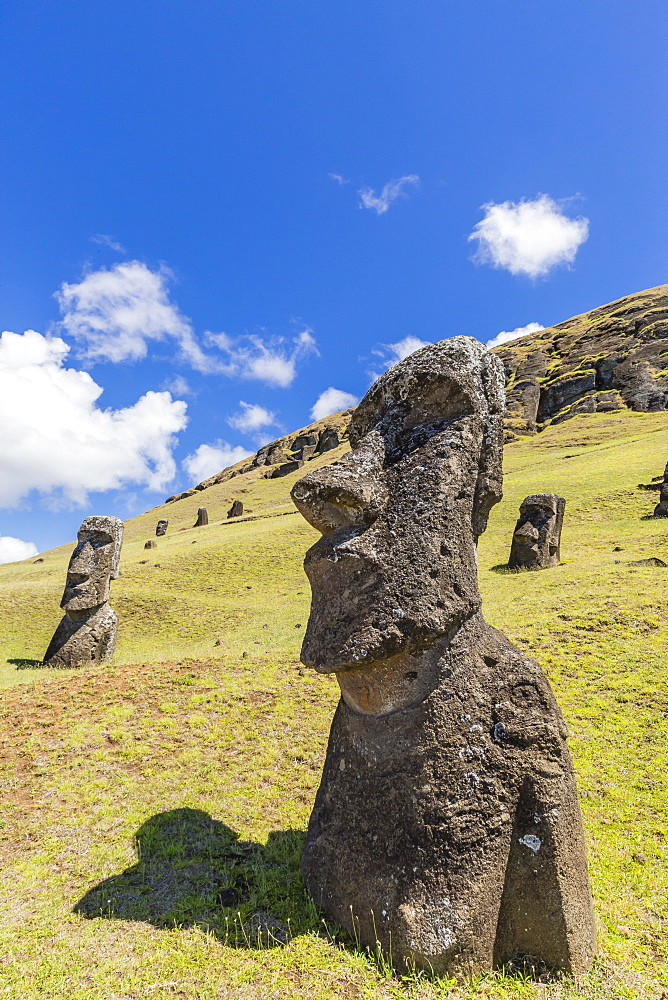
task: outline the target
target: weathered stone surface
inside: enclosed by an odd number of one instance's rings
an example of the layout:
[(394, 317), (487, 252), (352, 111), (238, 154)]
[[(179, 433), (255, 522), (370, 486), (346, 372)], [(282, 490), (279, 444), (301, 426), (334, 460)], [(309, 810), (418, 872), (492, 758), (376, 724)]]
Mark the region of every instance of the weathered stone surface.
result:
[(649, 557), (629, 562), (628, 565), (635, 567), (648, 567), (667, 568), (668, 564), (664, 561), (657, 557)]
[(341, 442), (337, 430), (333, 428), (325, 428), (320, 434), (318, 438), (317, 449), (318, 454), (337, 448)]
[(160, 537), (165, 535), (168, 529), (169, 521), (165, 519), (161, 519), (157, 521), (156, 530), (156, 536)]
[(150, 539), (146, 541), (144, 545), (144, 549), (153, 549), (158, 548), (157, 543), (154, 539)]
[(285, 463), (279, 466), (272, 471), (268, 478), (279, 478), (287, 475), (299, 469), (303, 466), (304, 462), (299, 460), (298, 460)]
[(208, 517), (208, 513), (205, 507), (198, 508), (197, 518), (194, 527), (205, 526), (209, 524)]
[(515, 526), (508, 565), (512, 569), (527, 569), (534, 570), (543, 569), (559, 565), (560, 561), (560, 543), (566, 500), (555, 494), (539, 494), (527, 496), (520, 506), (520, 516)]
[(61, 606), (65, 613), (49, 645), (43, 661), (46, 667), (79, 667), (92, 662), (102, 662), (111, 656), (115, 646), (118, 617), (108, 603), (110, 580), (118, 578), (120, 553), (123, 533), (123, 524), (118, 518), (107, 516), (92, 516), (84, 519), (78, 533), (78, 541), (70, 560)]
[(668, 517), (668, 462), (664, 471), (663, 481), (660, 490), (660, 497), (659, 502), (656, 506), (653, 513), (654, 517)]
[(453, 338), (423, 349), (389, 370), (373, 385), (356, 411), (349, 431), (353, 451), (331, 466), (309, 473), (291, 492), (297, 508), (323, 536), (306, 554), (305, 567), (312, 589), (311, 613), (302, 649), (302, 662), (321, 672), (336, 672), (342, 695), (332, 724), (324, 772), (309, 825), (302, 866), (307, 887), (321, 908), (372, 950), (379, 944), (397, 966), (411, 964), (447, 973), (488, 969), (516, 955), (533, 955), (551, 966), (577, 972), (588, 969), (594, 952), (594, 923), (576, 785), (562, 716), (541, 668), (483, 620), (477, 583), (476, 541), (501, 493), (503, 378), (498, 361), (472, 338)]
[(239, 516), (243, 515), (244, 509), (243, 502), (237, 499), (233, 503), (230, 509), (227, 514), (227, 518), (239, 517)]

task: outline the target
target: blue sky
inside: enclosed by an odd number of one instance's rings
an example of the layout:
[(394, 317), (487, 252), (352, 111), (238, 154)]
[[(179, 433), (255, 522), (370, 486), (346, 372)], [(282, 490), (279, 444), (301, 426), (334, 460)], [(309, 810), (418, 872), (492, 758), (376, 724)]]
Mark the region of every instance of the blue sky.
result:
[[(504, 331), (553, 322), (666, 280), (666, 4), (576, 0), (451, 0), (447, 2), (336, 2), (124, 0), (5, 0), (0, 11), (3, 139), (0, 298), (3, 338), (0, 347), (0, 536), (46, 548), (70, 539), (89, 512), (132, 516), (199, 480), (207, 468), (310, 421), (313, 408), (328, 388), (360, 398), (373, 376), (415, 344), (466, 333), (487, 342)], [(0, 541), (0, 560), (34, 551)], [(348, 397), (328, 393), (316, 413)]]

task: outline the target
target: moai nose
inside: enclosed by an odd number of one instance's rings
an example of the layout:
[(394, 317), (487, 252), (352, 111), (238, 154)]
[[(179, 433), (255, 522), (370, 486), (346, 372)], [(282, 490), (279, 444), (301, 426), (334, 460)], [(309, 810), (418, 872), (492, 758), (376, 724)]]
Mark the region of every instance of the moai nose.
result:
[(304, 518), (323, 534), (342, 528), (372, 524), (384, 507), (383, 491), (378, 477), (360, 475), (353, 456), (346, 456), (334, 464), (310, 473), (295, 484), (291, 493), (293, 501)]

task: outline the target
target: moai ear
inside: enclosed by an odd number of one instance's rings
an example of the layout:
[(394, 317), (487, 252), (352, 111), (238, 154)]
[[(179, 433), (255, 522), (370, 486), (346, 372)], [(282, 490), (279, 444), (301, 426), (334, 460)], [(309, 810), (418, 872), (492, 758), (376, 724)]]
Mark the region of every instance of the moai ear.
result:
[(502, 364), (496, 356), (488, 353), (480, 360), (481, 378), (488, 407), (485, 422), (482, 445), (479, 462), (479, 471), (474, 498), (472, 520), (473, 532), (476, 539), (486, 530), (489, 513), (493, 506), (502, 499), (502, 487), (503, 421), (505, 410), (505, 377)]

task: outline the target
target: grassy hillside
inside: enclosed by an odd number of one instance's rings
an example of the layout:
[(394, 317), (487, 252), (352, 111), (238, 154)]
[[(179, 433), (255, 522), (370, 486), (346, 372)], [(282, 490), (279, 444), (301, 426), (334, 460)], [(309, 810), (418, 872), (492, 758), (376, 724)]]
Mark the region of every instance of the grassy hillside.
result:
[[(599, 930), (600, 955), (593, 973), (577, 982), (541, 974), (536, 982), (519, 969), (457, 985), (414, 978), (400, 981), (324, 924), (304, 893), (298, 870), (299, 851), (324, 757), (328, 727), (337, 698), (336, 683), (299, 668), (298, 653), (310, 601), (300, 561), (316, 533), (292, 511), (287, 492), (300, 474), (268, 481), (257, 470), (127, 521), (121, 578), (113, 584), (113, 602), (122, 622), (114, 663), (80, 672), (34, 670), (61, 615), (58, 606), (71, 544), (44, 555), (44, 561), (0, 566), (0, 785), (4, 802), (0, 822), (0, 997), (99, 1000), (141, 997), (236, 1000), (287, 998), (636, 998), (668, 998), (668, 682), (665, 664), (668, 635), (668, 569), (629, 566), (632, 561), (656, 555), (668, 563), (668, 521), (650, 519), (656, 497), (635, 487), (661, 473), (668, 457), (668, 413), (641, 414), (625, 411), (580, 416), (506, 447), (504, 497), (480, 543), (480, 580), (486, 617), (544, 664), (567, 718), (582, 798)], [(557, 491), (567, 498), (561, 567), (540, 573), (511, 575), (503, 571), (519, 503), (527, 493)], [(169, 532), (152, 551), (142, 548), (160, 516), (170, 518)], [(249, 515), (228, 523), (225, 513), (235, 497), (243, 500)], [(191, 528), (201, 503), (209, 508), (209, 527)], [(310, 462), (309, 468), (335, 460), (342, 448)]]

